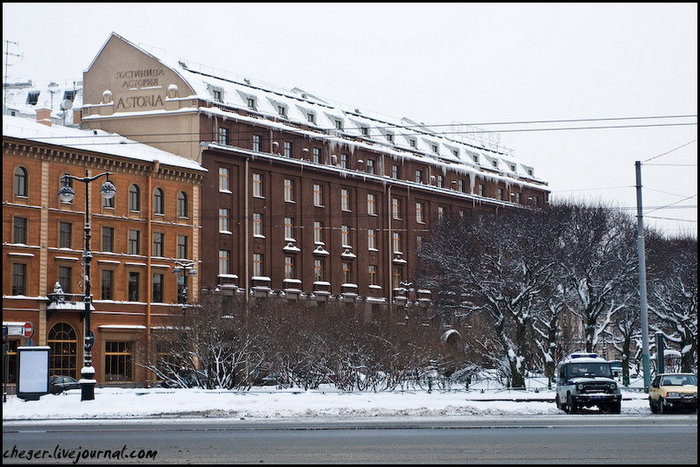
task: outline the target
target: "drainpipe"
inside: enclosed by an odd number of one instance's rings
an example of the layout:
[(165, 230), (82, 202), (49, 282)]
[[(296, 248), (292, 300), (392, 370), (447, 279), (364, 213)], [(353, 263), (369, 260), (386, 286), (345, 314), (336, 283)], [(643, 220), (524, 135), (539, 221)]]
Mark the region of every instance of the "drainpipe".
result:
[(245, 229), (245, 240), (244, 244), (245, 252), (244, 256), (245, 260), (244, 271), (245, 269), (245, 299), (247, 303), (248, 301), (250, 284), (249, 271), (249, 219), (250, 215), (249, 210), (249, 160), (246, 156), (244, 173), (245, 179), (244, 185), (245, 201), (244, 209)]
[[(146, 308), (146, 346), (149, 356), (151, 351), (151, 311), (152, 289), (153, 291), (151, 264), (152, 262), (152, 230), (153, 202), (152, 183), (153, 175), (157, 173), (159, 169), (159, 161), (154, 159), (154, 164), (152, 170), (148, 176), (148, 192), (147, 228), (146, 241), (147, 249), (146, 268), (147, 274), (146, 281), (147, 285)], [(146, 369), (146, 387), (150, 386), (151, 377), (153, 376), (151, 370)]]
[(388, 234), (388, 244), (389, 244), (387, 260), (388, 268), (387, 267), (388, 275), (388, 310), (393, 312), (393, 282), (392, 259), (393, 253), (392, 222), (392, 208), (391, 189), (391, 185), (387, 185), (387, 202)]

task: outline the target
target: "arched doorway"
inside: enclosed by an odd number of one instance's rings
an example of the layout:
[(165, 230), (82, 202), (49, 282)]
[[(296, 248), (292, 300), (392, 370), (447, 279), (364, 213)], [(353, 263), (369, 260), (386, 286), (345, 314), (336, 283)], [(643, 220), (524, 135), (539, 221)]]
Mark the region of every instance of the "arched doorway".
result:
[(72, 326), (66, 323), (58, 323), (50, 329), (47, 340), (50, 349), (50, 375), (64, 375), (78, 378), (77, 367), (77, 348), (78, 344), (77, 340), (76, 333)]

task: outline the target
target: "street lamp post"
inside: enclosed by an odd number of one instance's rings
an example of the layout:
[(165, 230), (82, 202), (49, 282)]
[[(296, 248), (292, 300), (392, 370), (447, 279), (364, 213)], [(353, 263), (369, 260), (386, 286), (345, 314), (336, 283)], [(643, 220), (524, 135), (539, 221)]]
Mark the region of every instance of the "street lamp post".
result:
[(76, 194), (69, 185), (69, 180), (72, 179), (85, 183), (85, 216), (83, 261), (84, 267), (84, 326), (85, 330), (84, 343), (84, 365), (81, 371), (81, 401), (94, 400), (94, 389), (96, 382), (94, 378), (95, 372), (92, 362), (91, 349), (94, 342), (94, 335), (90, 328), (90, 319), (92, 298), (90, 280), (90, 265), (92, 257), (90, 249), (90, 240), (91, 234), (88, 191), (90, 182), (106, 175), (107, 179), (100, 188), (101, 196), (107, 199), (113, 198), (116, 193), (116, 189), (109, 179), (110, 172), (105, 172), (89, 178), (87, 168), (84, 179), (67, 174), (63, 175), (64, 186), (59, 189), (59, 199), (63, 202), (71, 202)]
[(196, 270), (194, 267), (194, 261), (175, 261), (176, 267), (174, 267), (172, 272), (175, 274), (179, 274), (182, 273), (182, 284), (178, 283), (177, 294), (178, 303), (186, 304), (187, 302), (188, 289), (187, 286), (187, 275), (196, 275)]

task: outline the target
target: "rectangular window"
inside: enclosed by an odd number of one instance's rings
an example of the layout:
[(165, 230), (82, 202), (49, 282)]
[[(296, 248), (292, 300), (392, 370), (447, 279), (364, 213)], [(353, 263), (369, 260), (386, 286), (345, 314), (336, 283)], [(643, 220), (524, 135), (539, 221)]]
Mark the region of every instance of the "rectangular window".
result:
[(432, 146), (432, 151), (437, 154), (439, 153), (438, 145), (434, 144)]
[(343, 124), (342, 120), (336, 119), (335, 121), (335, 125), (337, 130), (343, 130)]
[(139, 301), (139, 278), (140, 274), (137, 272), (128, 272), (128, 301)]
[(349, 169), (349, 158), (348, 154), (341, 153), (341, 168)]
[(341, 245), (344, 247), (351, 247), (350, 236), (350, 230), (349, 226), (345, 225), (341, 225)]
[(368, 215), (376, 215), (376, 202), (375, 195), (373, 194), (368, 194), (367, 197), (367, 207)]
[(164, 278), (163, 274), (158, 273), (154, 273), (152, 277), (152, 302), (159, 303), (163, 303), (163, 278)]
[(314, 281), (323, 281), (324, 275), (324, 267), (323, 260), (319, 259), (315, 259), (314, 262)]
[(258, 213), (253, 213), (253, 235), (259, 237), (263, 237), (263, 223), (262, 214)]
[(423, 183), (423, 172), (420, 170), (416, 170), (415, 173), (415, 179), (416, 183)]
[(343, 262), (342, 264), (343, 278), (344, 283), (348, 284), (353, 282), (352, 281), (351, 266), (349, 262)]
[(410, 139), (409, 140), (410, 146), (413, 148), (417, 148), (417, 143), (416, 139), (412, 139), (414, 138)]
[(129, 230), (128, 237), (128, 253), (134, 255), (140, 255), (140, 231), (136, 230)]
[(278, 105), (277, 108), (279, 115), (283, 118), (287, 118), (286, 107), (282, 105)]
[(465, 192), (465, 185), (464, 180), (460, 179), (457, 181), (458, 191), (463, 192)]
[(177, 235), (177, 258), (184, 259), (188, 258), (188, 241), (187, 236), (183, 235)]
[(284, 234), (285, 240), (294, 240), (293, 229), (293, 219), (285, 216), (284, 221)]
[(102, 251), (107, 252), (114, 252), (114, 227), (108, 227), (102, 226)]
[(216, 102), (222, 102), (222, 94), (221, 90), (212, 90), (212, 94), (213, 98)]
[(229, 232), (229, 209), (227, 208), (219, 208), (219, 231), (222, 232)]
[(284, 157), (292, 157), (292, 143), (288, 141), (285, 141), (283, 144), (283, 153)]
[(230, 170), (227, 168), (223, 168), (219, 167), (219, 191), (230, 191), (229, 178), (230, 180)]
[(400, 253), (402, 252), (401, 247), (401, 234), (398, 232), (393, 232), (392, 235), (393, 249), (394, 253)]
[(376, 173), (375, 160), (373, 159), (367, 159), (367, 172), (370, 174), (374, 174)]
[(254, 197), (263, 198), (263, 178), (262, 174), (254, 173), (253, 176), (253, 195)]
[(445, 184), (445, 177), (442, 175), (437, 175), (437, 186), (440, 187), (444, 188)]
[(14, 217), (13, 222), (13, 243), (26, 244), (27, 219), (22, 217)]
[(516, 193), (515, 196), (515, 202), (519, 204), (521, 203), (521, 195), (520, 193)]
[(225, 274), (229, 274), (230, 268), (230, 254), (228, 250), (219, 250), (219, 275)]
[(392, 198), (392, 217), (395, 219), (401, 219), (400, 214), (400, 200), (397, 198)]
[(102, 300), (112, 300), (113, 298), (114, 270), (102, 270), (101, 285), (101, 296)]
[(263, 276), (263, 255), (258, 253), (254, 253), (253, 256), (253, 275), (256, 276)]
[(424, 222), (424, 215), (425, 211), (423, 203), (417, 202), (416, 205), (416, 222), (419, 223), (423, 224)]
[(284, 179), (284, 201), (287, 202), (294, 202), (294, 184), (292, 180), (288, 179)]
[(153, 232), (153, 238), (152, 255), (156, 257), (164, 257), (164, 233), (158, 232)]
[(59, 225), (59, 248), (72, 248), (72, 223), (60, 222)]
[(392, 164), (392, 178), (397, 179), (401, 178), (400, 177), (399, 166), (394, 164), (393, 166)]
[(504, 200), (505, 198), (505, 193), (503, 188), (498, 188), (498, 199), (500, 200)]
[(478, 189), (478, 194), (481, 196), (486, 196), (485, 193), (485, 186), (483, 184), (479, 184)]
[(220, 127), (218, 130), (218, 143), (224, 145), (228, 145), (228, 140), (229, 142), (228, 135), (228, 128), (224, 128)]
[(350, 211), (350, 199), (349, 190), (345, 188), (341, 189), (341, 210), (346, 211)]
[(307, 119), (309, 123), (315, 124), (315, 114), (313, 113), (307, 113)]
[(392, 284), (395, 289), (400, 287), (401, 286), (402, 278), (402, 268), (398, 267), (397, 267), (393, 269), (393, 277)]
[(63, 291), (68, 294), (72, 293), (72, 268), (65, 266), (58, 266), (58, 281), (61, 285)]
[(133, 351), (132, 342), (124, 341), (107, 341), (105, 344), (105, 362), (104, 366), (105, 376), (105, 381), (133, 381)]
[(323, 193), (322, 186), (318, 184), (314, 184), (313, 187), (313, 200), (314, 206), (321, 207), (323, 207)]
[(320, 148), (313, 148), (312, 153), (313, 151), (313, 162), (318, 163), (322, 163), (321, 156), (321, 152)]
[(438, 206), (437, 211), (438, 219), (442, 219), (444, 216), (444, 209), (442, 206)]
[(295, 279), (295, 258), (292, 256), (285, 256), (284, 269), (284, 279)]
[(392, 144), (394, 141), (394, 137), (393, 133), (386, 133), (386, 137), (387, 141), (391, 142)]
[(22, 263), (12, 263), (12, 295), (26, 295), (26, 264)]
[(254, 98), (248, 97), (247, 100), (247, 104), (248, 108), (252, 110), (256, 110), (256, 103)]
[(252, 149), (254, 151), (260, 152), (261, 150), (261, 137), (258, 135), (253, 135), (252, 140), (253, 138), (253, 142)]
[(369, 229), (367, 230), (368, 236), (368, 249), (372, 250), (376, 249), (376, 237), (375, 230), (373, 229)]
[(314, 243), (321, 244), (323, 243), (323, 223), (318, 221), (314, 221), (313, 228), (314, 239)]
[(377, 266), (375, 265), (369, 265), (368, 268), (368, 273), (369, 285), (377, 285)]
[(361, 127), (361, 132), (363, 136), (369, 136), (369, 127), (363, 127), (365, 126)]

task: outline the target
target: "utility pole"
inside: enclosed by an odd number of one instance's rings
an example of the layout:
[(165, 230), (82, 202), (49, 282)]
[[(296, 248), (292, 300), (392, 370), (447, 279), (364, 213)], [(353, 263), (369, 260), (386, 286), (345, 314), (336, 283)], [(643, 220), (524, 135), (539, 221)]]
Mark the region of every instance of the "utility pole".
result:
[(642, 330), (642, 357), (644, 388), (647, 393), (650, 385), (650, 365), (647, 304), (646, 275), (644, 237), (644, 232), (642, 206), (641, 161), (635, 161), (636, 183), (637, 215), (637, 244), (639, 285), (640, 307), (640, 322)]

